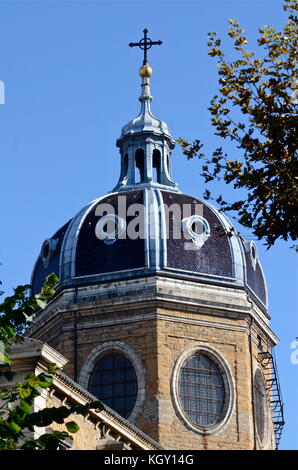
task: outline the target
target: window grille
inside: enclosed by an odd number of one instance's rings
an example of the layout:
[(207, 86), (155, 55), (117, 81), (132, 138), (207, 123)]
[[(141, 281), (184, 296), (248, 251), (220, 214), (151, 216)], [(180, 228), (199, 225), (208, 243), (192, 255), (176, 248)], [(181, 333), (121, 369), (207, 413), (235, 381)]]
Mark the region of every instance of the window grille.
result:
[(134, 406), (137, 395), (137, 378), (131, 362), (122, 355), (117, 353), (109, 353), (100, 359), (97, 363), (90, 378), (88, 390), (100, 399), (105, 404), (117, 412), (126, 419), (129, 416)]
[(225, 401), (225, 389), (222, 370), (219, 367), (209, 356), (198, 352), (187, 359), (181, 369), (179, 379), (179, 394), (181, 403), (185, 413), (195, 425), (203, 427), (214, 425), (220, 421)]
[(266, 389), (264, 381), (261, 373), (258, 369), (255, 374), (254, 383), (254, 404), (255, 414), (256, 426), (258, 435), (261, 442), (264, 440), (265, 422), (265, 418), (266, 396)]

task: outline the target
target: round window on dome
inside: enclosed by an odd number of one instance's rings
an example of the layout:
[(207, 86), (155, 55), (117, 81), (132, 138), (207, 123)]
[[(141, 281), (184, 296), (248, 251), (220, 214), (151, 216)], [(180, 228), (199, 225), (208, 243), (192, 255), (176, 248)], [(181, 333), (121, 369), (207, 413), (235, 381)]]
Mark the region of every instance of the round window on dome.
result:
[(246, 253), (248, 254), (253, 269), (256, 269), (257, 264), (258, 260), (258, 251), (256, 245), (253, 241), (245, 241), (244, 244)]
[(43, 245), (42, 250), (42, 255), (43, 259), (47, 259), (49, 256), (51, 247), (50, 245), (50, 241), (48, 240), (46, 240)]
[(196, 236), (201, 236), (205, 234), (206, 233), (206, 229), (204, 225), (201, 220), (196, 220), (196, 221), (192, 223), (191, 228), (191, 232)]
[(182, 230), (186, 239), (192, 240), (195, 245), (199, 248), (201, 248), (209, 237), (210, 235), (210, 227), (208, 221), (204, 218), (198, 215), (194, 215), (186, 218), (182, 221)]
[(128, 359), (121, 354), (117, 353), (108, 353), (101, 358), (96, 364), (90, 378), (88, 389), (91, 393), (99, 398), (105, 404), (114, 410), (124, 418), (128, 418), (134, 407), (138, 395), (137, 377), (133, 365)]
[(45, 268), (47, 267), (56, 248), (58, 241), (59, 240), (53, 239), (46, 239), (43, 244), (41, 250), (40, 254), (43, 264)]
[(126, 221), (117, 215), (113, 214), (107, 214), (100, 218), (96, 225), (95, 230), (95, 234), (97, 238), (103, 241), (107, 244), (112, 244), (116, 242), (119, 237), (123, 234), (126, 229)]

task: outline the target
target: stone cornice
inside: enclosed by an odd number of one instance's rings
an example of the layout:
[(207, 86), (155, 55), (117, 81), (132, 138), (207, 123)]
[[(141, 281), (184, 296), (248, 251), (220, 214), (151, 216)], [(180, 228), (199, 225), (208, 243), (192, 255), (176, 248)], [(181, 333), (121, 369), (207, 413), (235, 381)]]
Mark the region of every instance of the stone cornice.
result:
[(22, 363), (26, 362), (27, 364), (32, 363), (37, 363), (38, 360), (42, 361), (43, 364), (54, 363), (60, 368), (64, 366), (68, 361), (65, 357), (46, 343), (32, 338), (25, 337), (24, 341), (16, 343), (13, 347), (9, 357), (13, 362), (15, 364)]
[[(85, 328), (144, 320), (149, 319), (147, 314), (134, 316), (133, 309), (156, 309), (161, 308), (190, 313), (198, 313), (220, 317), (227, 317), (236, 320), (250, 315), (263, 331), (269, 336), (274, 345), (279, 341), (268, 325), (268, 319), (255, 303), (249, 294), (242, 290), (218, 286), (213, 286), (191, 281), (179, 280), (157, 276), (143, 279), (116, 282), (66, 290), (43, 311), (38, 316), (32, 328), (32, 334), (42, 329), (48, 323), (50, 314), (52, 325), (56, 324), (58, 328), (55, 336), (62, 330), (67, 330), (72, 328), (61, 325), (60, 318), (64, 313), (77, 311), (84, 312), (90, 310), (96, 314), (99, 309), (107, 315), (111, 312), (119, 311), (123, 312), (122, 318), (114, 319), (95, 320), (79, 328)], [(219, 323), (225, 325), (221, 320)]]
[[(240, 331), (249, 334), (249, 325), (252, 312), (226, 312), (224, 316), (221, 312), (209, 312), (205, 309), (188, 310), (181, 315), (181, 306), (177, 309), (178, 315), (166, 313), (153, 313), (135, 314), (114, 318), (107, 318), (98, 320), (84, 321), (77, 325), (78, 330), (90, 329), (113, 326), (114, 325), (123, 325), (131, 323), (151, 321), (154, 320), (161, 320), (213, 328), (218, 328), (231, 331)], [(48, 335), (48, 341), (52, 341), (63, 332), (72, 331), (74, 327), (71, 325), (63, 326), (63, 321), (61, 317), (60, 326), (55, 328), (55, 329), (52, 333)], [(267, 325), (259, 321), (256, 322), (262, 332), (263, 330), (274, 346), (279, 341), (277, 337)], [(206, 320), (191, 318), (187, 318), (186, 313), (197, 313), (206, 316)], [(246, 323), (243, 325), (231, 324), (231, 320), (241, 320)], [(208, 316), (212, 316), (212, 320), (208, 320)], [(62, 310), (59, 314), (63, 314)], [(217, 317), (217, 321), (213, 320)]]

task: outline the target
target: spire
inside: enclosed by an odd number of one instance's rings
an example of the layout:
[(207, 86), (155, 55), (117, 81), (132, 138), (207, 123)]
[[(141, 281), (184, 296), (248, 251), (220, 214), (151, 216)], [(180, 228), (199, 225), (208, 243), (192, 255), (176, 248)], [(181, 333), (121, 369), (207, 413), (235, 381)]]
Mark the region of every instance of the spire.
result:
[(115, 190), (126, 190), (134, 188), (136, 184), (146, 186), (171, 187), (171, 189), (177, 191), (177, 186), (171, 176), (171, 152), (175, 145), (175, 142), (166, 123), (154, 117), (151, 111), (150, 104), (153, 99), (150, 92), (150, 78), (152, 74), (152, 69), (148, 63), (147, 52), (153, 45), (162, 45), (161, 41), (153, 41), (147, 36), (148, 30), (144, 29), (144, 37), (137, 43), (129, 43), (130, 47), (139, 46), (144, 52), (143, 64), (139, 70), (139, 74), (142, 79), (140, 96), (141, 108), (139, 115), (122, 128), (121, 136), (117, 141), (117, 145), (120, 149), (121, 159), (121, 171), (120, 178)]
[[(139, 116), (137, 118), (141, 122), (145, 123), (145, 121), (148, 123), (154, 119), (155, 119), (151, 111), (150, 104), (153, 99), (150, 93), (150, 77), (152, 74), (152, 70), (147, 61), (147, 63), (140, 68), (139, 74), (142, 78), (141, 89), (141, 94), (139, 100), (141, 103), (141, 108)], [(153, 124), (153, 122), (150, 123)]]
[(146, 64), (141, 67), (139, 71), (139, 74), (142, 78), (141, 91), (141, 95), (138, 99), (142, 102), (147, 102), (145, 101), (151, 102), (153, 98), (150, 94), (150, 79), (149, 79), (152, 74), (152, 69), (147, 62)]

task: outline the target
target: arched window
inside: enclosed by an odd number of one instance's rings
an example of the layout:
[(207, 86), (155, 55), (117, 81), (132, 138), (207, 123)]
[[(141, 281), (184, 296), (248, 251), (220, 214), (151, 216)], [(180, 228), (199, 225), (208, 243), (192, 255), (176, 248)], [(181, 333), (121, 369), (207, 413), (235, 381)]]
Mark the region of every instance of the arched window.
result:
[(144, 152), (142, 149), (138, 149), (135, 154), (136, 169), (135, 176), (135, 181), (136, 183), (145, 181), (144, 180)]
[(160, 151), (156, 149), (154, 149), (153, 152), (153, 181), (160, 183), (160, 174), (161, 156)]
[(123, 165), (122, 174), (123, 178), (127, 176), (128, 168), (128, 155), (126, 152), (123, 158)]
[(218, 364), (213, 361), (211, 357), (199, 351), (189, 356), (181, 367), (178, 382), (178, 391), (181, 404), (184, 412), (191, 422), (200, 427), (204, 427), (213, 426), (221, 420), (225, 401), (225, 387), (223, 377), (223, 371)]
[(129, 360), (121, 354), (112, 352), (105, 355), (97, 362), (91, 375), (89, 382), (88, 390), (100, 399), (105, 404), (125, 418), (129, 416), (134, 407), (136, 400), (138, 391), (136, 374), (133, 366)]

